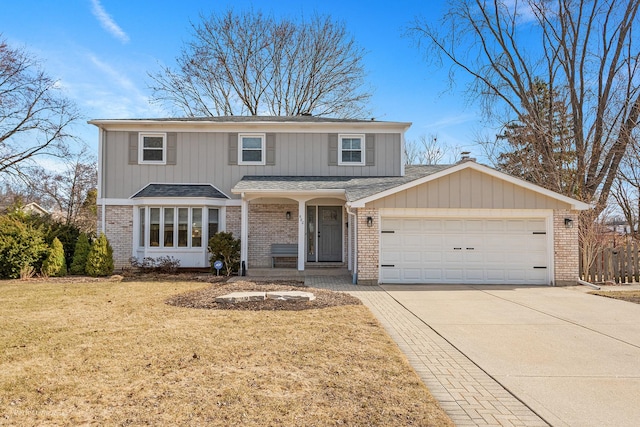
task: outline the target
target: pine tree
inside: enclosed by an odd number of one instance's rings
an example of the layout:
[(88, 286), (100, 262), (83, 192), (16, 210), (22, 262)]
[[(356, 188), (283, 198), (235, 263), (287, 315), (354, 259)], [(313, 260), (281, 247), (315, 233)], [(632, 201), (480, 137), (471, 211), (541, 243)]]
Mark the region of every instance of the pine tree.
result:
[(67, 270), (63, 245), (57, 237), (53, 241), (48, 255), (42, 266), (42, 271), (43, 275), (53, 277), (59, 277), (67, 275)]
[(114, 269), (113, 252), (112, 248), (105, 235), (101, 233), (99, 237), (92, 242), (87, 258), (87, 262), (85, 270), (87, 274), (94, 277), (111, 275)]
[(70, 269), (70, 273), (74, 275), (81, 275), (86, 273), (86, 268), (87, 260), (90, 249), (90, 245), (88, 237), (86, 233), (81, 233), (76, 243), (74, 252), (73, 259)]

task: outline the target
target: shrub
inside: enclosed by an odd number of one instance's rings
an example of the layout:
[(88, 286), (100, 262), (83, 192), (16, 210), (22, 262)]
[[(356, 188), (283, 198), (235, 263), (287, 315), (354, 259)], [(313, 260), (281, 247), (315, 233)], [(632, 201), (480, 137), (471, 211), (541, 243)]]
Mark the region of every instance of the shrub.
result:
[(210, 259), (212, 272), (214, 270), (213, 263), (218, 260), (222, 261), (226, 276), (229, 276), (239, 270), (240, 256), (240, 240), (234, 238), (232, 232), (217, 232), (209, 241), (208, 250), (211, 255)]
[(114, 269), (113, 252), (112, 248), (105, 235), (101, 233), (99, 237), (92, 242), (87, 258), (87, 262), (85, 270), (87, 274), (94, 277), (111, 275)]
[(64, 249), (62, 244), (56, 236), (53, 241), (47, 257), (43, 263), (41, 271), (43, 275), (49, 277), (49, 276), (58, 277), (65, 276), (67, 272)]
[(62, 244), (64, 249), (66, 265), (69, 266), (72, 264), (75, 246), (80, 234), (79, 228), (73, 224), (67, 224), (55, 219), (50, 215), (33, 215), (23, 214), (24, 222), (36, 228), (41, 229), (45, 242), (51, 244), (54, 238), (58, 238)]
[(70, 268), (70, 273), (74, 275), (82, 275), (86, 273), (86, 269), (87, 259), (90, 249), (90, 245), (88, 237), (86, 233), (81, 233), (76, 243), (72, 262)]
[(144, 272), (150, 272), (167, 273), (171, 274), (176, 273), (180, 265), (180, 261), (170, 256), (162, 256), (157, 258), (147, 257), (143, 258), (141, 262), (135, 257), (131, 257), (129, 261), (134, 268), (138, 268)]
[(21, 272), (31, 266), (36, 270), (40, 269), (41, 262), (47, 253), (47, 246), (44, 241), (43, 235), (41, 230), (30, 225), (25, 222), (23, 216), (8, 214), (0, 216), (0, 261), (0, 278), (16, 278), (20, 277)]

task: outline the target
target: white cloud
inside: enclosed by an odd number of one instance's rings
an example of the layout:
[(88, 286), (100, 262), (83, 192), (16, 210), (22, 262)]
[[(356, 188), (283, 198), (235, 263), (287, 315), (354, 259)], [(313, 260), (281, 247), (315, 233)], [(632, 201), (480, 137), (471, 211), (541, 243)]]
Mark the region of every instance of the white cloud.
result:
[(91, 0), (93, 7), (92, 12), (99, 21), (104, 29), (125, 44), (129, 41), (129, 37), (111, 17), (106, 11), (101, 4), (99, 0)]

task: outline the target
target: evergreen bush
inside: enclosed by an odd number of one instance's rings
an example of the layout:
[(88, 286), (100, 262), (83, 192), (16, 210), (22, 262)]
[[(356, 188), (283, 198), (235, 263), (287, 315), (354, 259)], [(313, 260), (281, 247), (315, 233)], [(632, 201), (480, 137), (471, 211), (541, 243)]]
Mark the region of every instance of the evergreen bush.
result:
[(87, 263), (85, 269), (87, 274), (94, 277), (111, 275), (114, 269), (113, 252), (112, 248), (105, 235), (101, 233), (99, 237), (92, 242), (87, 258)]
[(240, 262), (240, 240), (234, 238), (232, 232), (217, 232), (209, 241), (208, 250), (211, 255), (210, 260), (212, 272), (214, 269), (213, 265), (215, 261), (219, 260), (223, 262), (226, 277), (229, 276), (238, 271)]
[(86, 273), (86, 269), (87, 259), (90, 249), (90, 245), (87, 233), (81, 233), (76, 243), (75, 248), (73, 255), (73, 260), (70, 267), (70, 273), (73, 275), (82, 275)]
[(44, 276), (51, 277), (59, 277), (67, 275), (67, 269), (64, 249), (62, 244), (56, 236), (53, 241), (47, 257), (43, 263), (41, 272)]
[(0, 216), (0, 278), (19, 278), (21, 271), (28, 267), (34, 267), (35, 271), (39, 271), (42, 260), (47, 254), (47, 247), (41, 229), (33, 227), (24, 220), (24, 215), (7, 214)]

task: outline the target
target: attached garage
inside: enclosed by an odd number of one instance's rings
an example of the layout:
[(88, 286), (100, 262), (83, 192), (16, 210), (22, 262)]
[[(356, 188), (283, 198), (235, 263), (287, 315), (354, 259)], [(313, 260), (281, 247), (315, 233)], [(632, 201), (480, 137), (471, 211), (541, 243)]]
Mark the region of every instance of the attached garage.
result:
[(380, 281), (384, 283), (491, 284), (548, 285), (552, 280), (550, 275), (552, 263), (549, 258), (551, 242), (547, 218), (520, 218), (390, 217), (382, 217), (380, 236)]
[(349, 201), (346, 208), (357, 209), (357, 283), (362, 284), (491, 284), (514, 285), (564, 285), (575, 284), (578, 277), (578, 211), (590, 208), (587, 204), (513, 177), (471, 161), (467, 161), (446, 167), (425, 167), (425, 176), (379, 192)]

